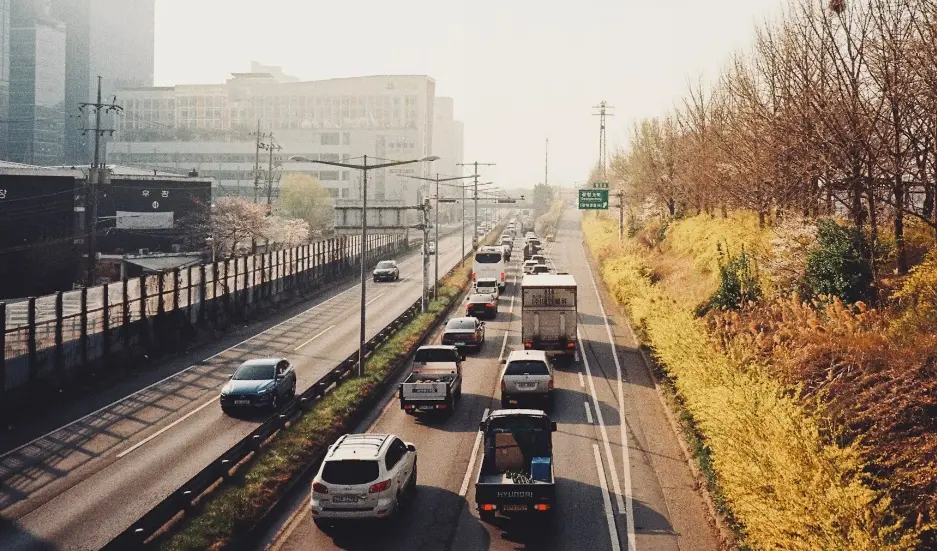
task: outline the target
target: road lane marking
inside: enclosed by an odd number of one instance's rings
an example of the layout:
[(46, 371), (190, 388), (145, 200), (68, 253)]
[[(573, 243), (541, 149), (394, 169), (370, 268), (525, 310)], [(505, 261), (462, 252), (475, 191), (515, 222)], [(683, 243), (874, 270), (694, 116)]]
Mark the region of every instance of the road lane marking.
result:
[[(360, 282), (347, 289), (331, 296), (303, 311), (243, 340), (200, 361), (184, 369), (174, 373), (126, 396), (99, 408), (77, 419), (44, 434), (1, 454), (0, 459), (3, 459), (33, 445), (42, 440), (47, 438), (56, 433), (67, 429), (148, 391), (153, 388), (163, 383), (186, 373), (198, 367), (203, 367), (204, 363), (235, 349), (275, 329), (295, 320), (324, 305), (360, 287)], [(408, 258), (401, 262), (409, 262), (419, 257), (414, 255), (412, 258)]]
[[(610, 466), (610, 471), (612, 475), (612, 482), (619, 511), (625, 510), (625, 505), (622, 499), (622, 493), (616, 468), (606, 427), (598, 399), (587, 355), (583, 353), (583, 360), (596, 417), (598, 421), (606, 455)], [(579, 330), (577, 327), (577, 336), (581, 348), (583, 341)], [(629, 530), (631, 526), (629, 523)]]
[(577, 372), (579, 380), (579, 383), (581, 388), (585, 388), (585, 383), (584, 378), (582, 372)]
[(371, 300), (367, 301), (365, 305), (367, 306), (384, 296), (387, 293), (385, 292), (386, 293), (381, 293), (378, 295), (372, 298)]
[[(504, 336), (501, 349), (499, 355), (499, 365), (504, 356), (509, 335), (510, 322), (508, 326), (505, 329)], [(516, 293), (512, 295), (508, 312), (509, 315), (513, 313), (515, 301), (517, 295)], [(517, 278), (515, 275), (511, 285), (516, 286)]]
[(629, 452), (629, 441), (625, 425), (622, 370), (616, 347), (616, 342), (612, 333), (606, 312), (597, 285), (596, 279), (591, 267), (582, 241), (580, 244), (600, 310), (602, 314), (616, 369), (618, 392), (618, 407), (620, 419), (620, 436), (622, 444), (622, 457), (625, 488), (627, 534), (629, 551), (635, 551), (636, 547), (634, 528), (634, 514)]
[(594, 423), (589, 403), (588, 401), (584, 401), (584, 406), (587, 420), (590, 425)]
[(196, 414), (213, 403), (220, 398), (216, 396), (192, 411), (183, 416), (165, 427), (122, 452), (118, 453), (116, 457), (120, 459), (156, 438), (192, 416)]
[[(474, 469), (474, 465), (476, 461), (481, 442), (482, 442), (483, 434), (480, 430), (477, 433), (470, 459), (459, 493), (460, 497), (464, 497), (467, 493), (470, 482), (471, 475)], [(489, 408), (486, 408), (483, 414), (483, 420), (487, 417), (489, 412)]]
[[(603, 505), (613, 551), (621, 551), (616, 525), (612, 509), (611, 501), (608, 494), (608, 487), (604, 468), (602, 463), (598, 445), (594, 443), (593, 447), (598, 476), (603, 499)], [(615, 472), (613, 467), (612, 472)]]
[(326, 333), (333, 329), (336, 325), (333, 324), (312, 337), (298, 346), (292, 350), (295, 352), (299, 350), (310, 343)]

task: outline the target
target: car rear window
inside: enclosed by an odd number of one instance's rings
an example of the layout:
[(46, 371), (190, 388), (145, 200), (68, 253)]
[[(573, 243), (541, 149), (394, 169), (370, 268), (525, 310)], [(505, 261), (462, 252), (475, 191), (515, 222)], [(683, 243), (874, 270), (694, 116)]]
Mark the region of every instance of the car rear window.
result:
[(450, 349), (420, 349), (415, 353), (414, 362), (419, 363), (442, 362), (452, 362), (458, 360), (458, 352)]
[(474, 319), (469, 319), (463, 318), (461, 319), (453, 319), (448, 322), (445, 329), (448, 330), (475, 330), (475, 323)]
[(377, 269), (392, 269), (394, 266), (394, 262), (388, 261), (382, 261), (377, 264)]
[(483, 264), (498, 263), (502, 261), (502, 255), (499, 253), (477, 253), (475, 256), (475, 262), (481, 263)]
[(373, 481), (377, 479), (379, 475), (379, 466), (377, 461), (367, 460), (338, 460), (334, 461), (327, 461), (323, 469), (322, 476), (323, 481), (331, 484), (352, 485), (365, 484)]
[(487, 294), (475, 294), (470, 297), (469, 302), (474, 304), (487, 303), (492, 301), (491, 295)]
[(506, 370), (506, 375), (549, 375), (549, 370), (547, 366), (544, 362), (535, 360), (518, 360), (508, 363)]

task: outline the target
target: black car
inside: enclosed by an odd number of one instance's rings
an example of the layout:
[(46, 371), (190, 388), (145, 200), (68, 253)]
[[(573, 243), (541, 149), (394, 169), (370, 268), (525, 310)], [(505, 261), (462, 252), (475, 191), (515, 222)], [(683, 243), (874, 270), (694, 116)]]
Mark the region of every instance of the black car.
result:
[(379, 261), (372, 274), (374, 282), (383, 281), (397, 281), (400, 277), (399, 268), (396, 261), (392, 260)]
[(450, 319), (447, 323), (442, 336), (442, 345), (453, 345), (460, 349), (473, 348), (476, 352), (481, 349), (485, 339), (485, 323), (474, 317), (462, 317)]
[(222, 410), (227, 413), (236, 409), (256, 409), (263, 408), (276, 409), (287, 400), (295, 396), (297, 380), (295, 371), (289, 362), (282, 358), (267, 358), (247, 361), (241, 364), (221, 391), (220, 400)]
[(470, 296), (466, 305), (466, 316), (470, 317), (494, 319), (497, 315), (498, 311), (498, 302), (497, 297), (486, 293), (477, 293)]

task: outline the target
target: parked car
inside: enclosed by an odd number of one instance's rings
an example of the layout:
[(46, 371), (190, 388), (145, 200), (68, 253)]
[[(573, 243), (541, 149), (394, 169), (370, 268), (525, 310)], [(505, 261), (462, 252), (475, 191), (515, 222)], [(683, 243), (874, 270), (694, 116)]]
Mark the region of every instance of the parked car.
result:
[(523, 273), (528, 274), (532, 273), (533, 267), (539, 264), (536, 260), (526, 260), (523, 265)]
[(295, 396), (297, 380), (295, 371), (288, 361), (282, 358), (251, 359), (240, 365), (222, 389), (220, 396), (220, 404), (223, 412), (228, 413), (234, 410), (267, 408), (275, 410), (286, 400)]
[(329, 449), (312, 483), (310, 503), (313, 520), (320, 529), (327, 530), (335, 520), (386, 518), (397, 513), (403, 500), (414, 496), (417, 488), (417, 453), (415, 445), (403, 441), (395, 435), (383, 434), (346, 434), (339, 438)]
[(520, 407), (525, 402), (532, 402), (541, 406), (544, 411), (551, 412), (553, 404), (554, 380), (553, 370), (549, 363), (545, 352), (540, 350), (520, 350), (511, 352), (502, 371), (500, 387), (502, 408)]
[(478, 352), (481, 349), (485, 340), (485, 323), (474, 317), (460, 317), (451, 319), (447, 323), (442, 336), (442, 344), (447, 345), (453, 345), (460, 349), (471, 348)]
[(475, 293), (470, 296), (466, 305), (466, 316), (481, 318), (483, 317), (491, 319), (496, 318), (498, 311), (498, 301), (497, 296), (489, 293)]
[(545, 264), (537, 264), (531, 269), (530, 274), (534, 275), (541, 274), (547, 274), (551, 273), (551, 269)]
[(385, 260), (378, 263), (373, 272), (373, 278), (374, 282), (383, 281), (395, 281), (399, 280), (400, 274), (398, 265), (395, 260)]

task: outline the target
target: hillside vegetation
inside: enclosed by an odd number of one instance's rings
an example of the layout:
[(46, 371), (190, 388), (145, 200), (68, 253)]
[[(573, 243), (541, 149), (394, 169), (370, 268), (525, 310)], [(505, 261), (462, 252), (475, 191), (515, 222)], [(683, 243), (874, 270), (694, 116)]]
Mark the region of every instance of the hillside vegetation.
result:
[(583, 222), (588, 244), (600, 263), (602, 276), (613, 297), (624, 305), (671, 382), (677, 397), (696, 427), (714, 486), (744, 545), (752, 549), (854, 550), (933, 549), (937, 544), (931, 527), (937, 507), (937, 420), (936, 341), (931, 324), (937, 317), (937, 258), (928, 258), (899, 283), (896, 292), (874, 309), (864, 302), (845, 303), (840, 297), (816, 293), (817, 288), (863, 294), (847, 265), (853, 250), (849, 226), (830, 220), (760, 225), (757, 214), (737, 211), (724, 218), (704, 215), (669, 222), (649, 221), (621, 246), (617, 241), (617, 221), (589, 215)]

